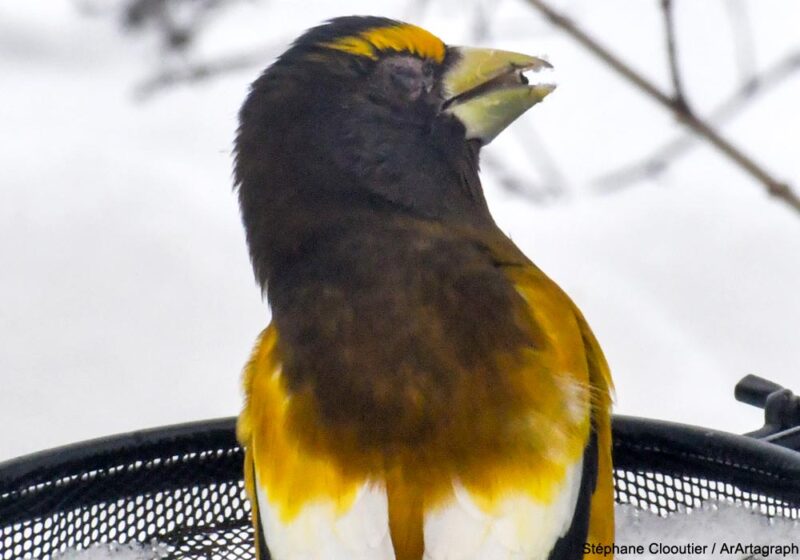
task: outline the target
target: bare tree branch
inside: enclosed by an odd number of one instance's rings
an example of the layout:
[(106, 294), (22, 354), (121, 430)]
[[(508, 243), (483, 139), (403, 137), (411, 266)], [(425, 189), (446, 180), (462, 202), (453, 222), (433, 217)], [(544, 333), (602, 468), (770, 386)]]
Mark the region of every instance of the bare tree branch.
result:
[(752, 79), (755, 72), (756, 65), (755, 60), (755, 44), (752, 27), (745, 0), (728, 0), (725, 4), (728, 12), (728, 16), (731, 24), (735, 53), (735, 58), (740, 78), (743, 81)]
[(522, 179), (520, 175), (509, 171), (507, 166), (491, 152), (483, 152), (481, 155), (481, 167), (490, 173), (502, 188), (507, 191), (537, 203), (541, 203), (549, 197), (544, 188), (526, 179)]
[(193, 0), (189, 2), (178, 0), (73, 0), (79, 11), (86, 15), (95, 16), (111, 13), (117, 17), (122, 28), (128, 31), (154, 31), (160, 38), (164, 49), (169, 52), (185, 52), (191, 47), (194, 40), (199, 34), (204, 24), (221, 10), (243, 0)]
[[(800, 69), (800, 50), (782, 59), (761, 74), (754, 76), (739, 86), (733, 94), (710, 113), (706, 120), (718, 126), (725, 123), (739, 113), (759, 96), (778, 86)], [(608, 191), (620, 189), (642, 180), (659, 174), (672, 162), (697, 144), (699, 138), (690, 132), (679, 136), (660, 147), (644, 160), (634, 163), (600, 177), (594, 183), (602, 190)]]
[(511, 130), (517, 138), (518, 144), (535, 160), (534, 164), (543, 176), (542, 190), (547, 194), (553, 197), (558, 197), (567, 193), (567, 181), (564, 174), (537, 130), (529, 121), (523, 121)]
[(471, 28), (472, 41), (479, 43), (490, 38), (492, 20), (496, 12), (496, 9), (487, 10), (484, 4), (481, 0), (474, 1)]
[(187, 64), (182, 67), (165, 70), (145, 80), (136, 86), (134, 95), (137, 100), (144, 101), (155, 94), (169, 88), (180, 84), (197, 83), (229, 73), (258, 66), (264, 66), (266, 61), (270, 60), (279, 54), (283, 41), (256, 51), (205, 62)]
[(768, 193), (784, 202), (800, 214), (800, 197), (785, 183), (774, 178), (751, 158), (723, 137), (706, 122), (688, 112), (651, 82), (633, 69), (618, 57), (587, 34), (566, 17), (542, 0), (526, 0), (555, 25), (563, 30), (579, 43), (639, 89), (675, 115), (679, 121), (717, 148), (722, 153), (762, 184)]
[(685, 112), (691, 113), (684, 90), (679, 67), (677, 55), (674, 21), (673, 0), (661, 0), (661, 7), (663, 16), (669, 67), (671, 79), (673, 86), (673, 95), (675, 103), (681, 106)]

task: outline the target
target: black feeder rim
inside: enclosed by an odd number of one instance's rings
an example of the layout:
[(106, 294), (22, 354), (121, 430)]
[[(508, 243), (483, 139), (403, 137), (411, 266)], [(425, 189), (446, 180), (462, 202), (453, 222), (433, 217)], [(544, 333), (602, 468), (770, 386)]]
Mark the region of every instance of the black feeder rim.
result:
[[(235, 438), (235, 418), (225, 418), (141, 431), (84, 442), (34, 454), (0, 464), (0, 560), (51, 558), (68, 549), (83, 549), (99, 543), (160, 543), (160, 557), (188, 559), (254, 559), (248, 504), (242, 481), (243, 453)], [(800, 519), (800, 452), (787, 448), (800, 442), (798, 429), (774, 410), (766, 410), (767, 423), (754, 434), (767, 441), (682, 424), (616, 415), (613, 422), (616, 501), (664, 516), (685, 507), (694, 508), (709, 500), (740, 504), (764, 516)], [(744, 378), (737, 387), (737, 397), (747, 402), (756, 401)], [(772, 400), (785, 407), (798, 398), (775, 385), (783, 396)], [(743, 383), (746, 399), (738, 394)]]

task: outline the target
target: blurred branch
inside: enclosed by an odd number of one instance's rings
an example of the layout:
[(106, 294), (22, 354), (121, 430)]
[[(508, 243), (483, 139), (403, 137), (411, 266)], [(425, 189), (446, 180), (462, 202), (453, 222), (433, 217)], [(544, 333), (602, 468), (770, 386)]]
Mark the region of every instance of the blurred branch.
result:
[(538, 203), (543, 202), (547, 199), (554, 199), (564, 195), (567, 191), (564, 175), (534, 127), (521, 122), (510, 131), (518, 137), (517, 142), (528, 155), (535, 160), (533, 164), (542, 176), (541, 184), (534, 184), (527, 180), (521, 179), (522, 173), (509, 172), (509, 166), (494, 155), (492, 150), (483, 151), (481, 155), (481, 165), (490, 172), (503, 189)]
[(492, 22), (497, 11), (496, 6), (497, 0), (492, 1), (492, 8), (488, 10), (481, 0), (474, 1), (471, 29), (472, 40), (477, 44), (487, 40), (490, 38)]
[(727, 8), (729, 19), (731, 24), (737, 68), (741, 80), (750, 80), (753, 76), (755, 72), (755, 44), (752, 27), (745, 0), (728, 0), (725, 4)]
[[(710, 113), (707, 120), (718, 126), (725, 123), (741, 111), (759, 96), (776, 87), (796, 72), (800, 71), (800, 50), (782, 59), (761, 74), (752, 77), (740, 85), (732, 95)], [(596, 181), (597, 186), (604, 190), (614, 190), (623, 188), (639, 181), (659, 174), (672, 162), (697, 144), (697, 136), (690, 134), (683, 134), (660, 147), (643, 160), (607, 174)]]
[(684, 112), (691, 113), (689, 106), (686, 99), (680, 72), (677, 55), (674, 23), (673, 0), (661, 0), (661, 6), (664, 24), (670, 74), (673, 87), (673, 94), (674, 102), (681, 107)]
[(509, 192), (522, 197), (536, 203), (542, 203), (548, 196), (544, 189), (537, 185), (526, 179), (522, 179), (519, 174), (511, 173), (506, 164), (489, 152), (483, 152), (481, 155), (481, 167), (489, 172), (503, 189)]
[(158, 35), (164, 49), (173, 52), (183, 52), (189, 49), (206, 22), (224, 8), (244, 0), (73, 0), (79, 11), (87, 15), (94, 16), (112, 13), (117, 17), (122, 28), (128, 31), (137, 32), (152, 30)]
[(265, 60), (269, 60), (279, 54), (279, 50), (286, 42), (281, 42), (257, 51), (200, 63), (188, 63), (181, 67), (168, 69), (160, 72), (136, 86), (134, 95), (137, 100), (143, 101), (165, 89), (181, 84), (197, 83), (229, 73), (258, 66), (263, 66)]
[(760, 166), (750, 157), (723, 137), (710, 125), (702, 119), (688, 112), (673, 98), (667, 95), (651, 82), (633, 69), (618, 57), (587, 34), (566, 17), (542, 0), (527, 0), (529, 4), (540, 12), (552, 23), (564, 31), (580, 44), (648, 96), (652, 98), (669, 111), (682, 123), (715, 147), (723, 154), (762, 184), (770, 195), (774, 196), (787, 204), (800, 214), (800, 198), (787, 184), (776, 179)]
[(567, 192), (565, 176), (540, 135), (530, 121), (524, 121), (512, 130), (521, 146), (535, 161), (535, 165), (542, 173), (544, 182), (542, 190), (547, 194), (554, 197), (562, 196)]

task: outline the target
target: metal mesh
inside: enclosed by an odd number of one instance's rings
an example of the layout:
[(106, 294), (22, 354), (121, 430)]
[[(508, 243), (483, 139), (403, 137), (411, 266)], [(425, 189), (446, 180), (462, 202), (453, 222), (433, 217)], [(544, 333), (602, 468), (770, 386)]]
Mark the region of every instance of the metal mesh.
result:
[(66, 549), (85, 548), (94, 543), (109, 542), (128, 542), (149, 543), (153, 540), (165, 544), (175, 558), (251, 558), (250, 545), (251, 536), (248, 524), (249, 506), (244, 495), (242, 483), (221, 483), (124, 498), (93, 505), (67, 509), (40, 518), (18, 522), (2, 528), (2, 559), (33, 558), (49, 558), (52, 554)]
[[(67, 549), (84, 549), (96, 543), (156, 542), (163, 544), (169, 558), (194, 559), (254, 559), (253, 535), (249, 522), (250, 510), (241, 479), (242, 451), (235, 442), (233, 418), (121, 436), (47, 452), (0, 465), (0, 560), (47, 558)], [(695, 507), (710, 499), (742, 504), (768, 516), (800, 519), (800, 454), (746, 438), (669, 424), (619, 417), (615, 421), (615, 484), (617, 501), (664, 515), (682, 507)]]
[(615, 497), (618, 503), (630, 504), (640, 509), (663, 515), (685, 508), (696, 508), (708, 501), (742, 504), (765, 516), (792, 519), (800, 519), (800, 504), (794, 503), (756, 492), (749, 492), (729, 483), (693, 477), (675, 477), (655, 472), (638, 472), (621, 469), (615, 469)]

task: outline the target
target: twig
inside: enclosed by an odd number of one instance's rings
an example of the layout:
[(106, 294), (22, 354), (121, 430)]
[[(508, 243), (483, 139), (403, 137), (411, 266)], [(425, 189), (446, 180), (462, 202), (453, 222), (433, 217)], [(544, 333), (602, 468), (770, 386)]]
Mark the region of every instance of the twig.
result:
[(481, 159), (482, 167), (488, 169), (503, 189), (538, 203), (542, 203), (547, 199), (555, 199), (568, 194), (567, 182), (563, 173), (536, 129), (526, 121), (522, 120), (508, 132), (516, 138), (515, 143), (523, 149), (540, 175), (540, 181), (534, 183), (520, 178), (523, 174), (508, 172), (508, 165), (496, 158), (492, 150), (482, 152)]
[(134, 93), (135, 98), (140, 101), (144, 101), (160, 91), (179, 84), (201, 82), (217, 76), (260, 65), (264, 65), (278, 54), (280, 47), (276, 44), (255, 52), (232, 56), (202, 63), (188, 64), (180, 68), (165, 70), (145, 80), (136, 86)]
[(661, 0), (662, 13), (664, 21), (664, 25), (669, 67), (671, 79), (673, 86), (673, 96), (676, 104), (681, 106), (685, 112), (691, 113), (684, 90), (678, 63), (677, 54), (674, 21), (673, 3), (672, 0)]
[[(800, 69), (800, 51), (782, 59), (761, 74), (752, 77), (737, 88), (729, 98), (709, 113), (707, 120), (717, 126), (723, 124), (742, 110), (758, 96), (777, 86)], [(680, 136), (665, 144), (643, 160), (607, 174), (593, 182), (600, 188), (607, 191), (619, 189), (641, 180), (658, 174), (677, 158), (696, 145), (698, 139), (696, 135), (689, 133)]]
[(517, 174), (510, 173), (505, 165), (500, 161), (490, 152), (484, 151), (481, 155), (481, 167), (492, 175), (497, 181), (501, 188), (511, 193), (516, 194), (536, 202), (541, 202), (545, 197), (537, 186), (528, 181), (523, 182)]
[(548, 194), (554, 197), (562, 196), (567, 192), (565, 176), (547, 146), (538, 133), (535, 127), (531, 125), (529, 121), (522, 121), (511, 131), (519, 138), (518, 142), (535, 161), (535, 165), (543, 176), (543, 190)]
[(725, 4), (728, 12), (728, 16), (731, 24), (735, 54), (735, 58), (740, 79), (745, 80), (749, 80), (753, 77), (755, 65), (755, 45), (751, 20), (749, 16), (747, 6), (744, 0), (728, 0)]
[(475, 0), (473, 8), (471, 31), (472, 40), (478, 44), (490, 38), (491, 30), (492, 20), (497, 11), (495, 5), (498, 0), (493, 1), (493, 9), (487, 10), (482, 0)]
[(751, 158), (725, 139), (703, 120), (687, 112), (669, 96), (588, 35), (562, 14), (555, 10), (542, 0), (527, 0), (529, 4), (538, 10), (555, 25), (559, 27), (634, 85), (675, 115), (681, 122), (706, 140), (753, 177), (763, 184), (768, 193), (778, 198), (800, 213), (800, 197), (785, 183), (774, 178)]
[(495, 157), (494, 153), (489, 151), (484, 151), (481, 155), (481, 167), (489, 173), (498, 183), (501, 188), (506, 191), (532, 201), (539, 204), (544, 203), (547, 199), (551, 199), (556, 197), (558, 193), (554, 193), (551, 189), (547, 187), (547, 179), (543, 180), (541, 184), (533, 182), (529, 180), (521, 178), (521, 174), (510, 172), (507, 165)]

